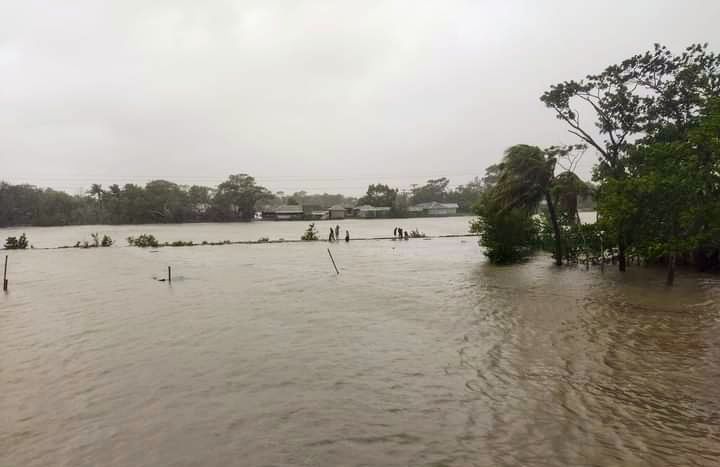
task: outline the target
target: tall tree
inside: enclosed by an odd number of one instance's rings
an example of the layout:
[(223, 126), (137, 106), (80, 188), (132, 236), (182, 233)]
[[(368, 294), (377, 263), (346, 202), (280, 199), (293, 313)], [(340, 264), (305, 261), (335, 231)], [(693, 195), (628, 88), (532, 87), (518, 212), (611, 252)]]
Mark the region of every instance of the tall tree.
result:
[(264, 187), (257, 185), (254, 177), (246, 174), (238, 174), (234, 175), (230, 175), (227, 180), (219, 185), (213, 201), (215, 208), (219, 210), (224, 220), (233, 220), (237, 219), (249, 221), (254, 218), (256, 204), (268, 198), (272, 197), (272, 193)]
[[(674, 55), (666, 47), (656, 44), (654, 50), (628, 58), (618, 65), (609, 66), (602, 72), (579, 81), (566, 81), (553, 86), (540, 97), (546, 106), (554, 110), (557, 117), (569, 126), (569, 131), (598, 152), (600, 161), (596, 175), (599, 180), (615, 179), (622, 180), (627, 176), (626, 163), (629, 150), (638, 139), (657, 137), (659, 133), (682, 135), (696, 122), (709, 98), (720, 95), (720, 56), (707, 50), (707, 44), (692, 44), (682, 54)], [(627, 227), (622, 224), (614, 226), (618, 236), (619, 268), (623, 272), (626, 266)], [(580, 110), (589, 112), (592, 117), (581, 120)], [(584, 122), (594, 122), (594, 129)]]
[(609, 180), (603, 187), (605, 201), (601, 206), (604, 222), (610, 221), (611, 226), (617, 217), (633, 226), (632, 233), (636, 250), (647, 260), (664, 260), (668, 266), (667, 283), (673, 285), (676, 259), (694, 252), (706, 245), (716, 243), (720, 237), (720, 99), (711, 103), (699, 125), (689, 130), (687, 140), (645, 142), (629, 153), (627, 164), (629, 175), (622, 183), (616, 180)]
[(450, 180), (445, 177), (428, 180), (425, 185), (413, 188), (412, 193), (412, 202), (416, 204), (420, 203), (436, 201), (441, 202), (445, 201), (447, 196), (447, 190)]
[(396, 188), (391, 188), (385, 184), (373, 184), (369, 185), (365, 196), (358, 199), (358, 205), (369, 205), (379, 207), (390, 207), (394, 206), (398, 191)]
[(552, 195), (552, 191), (556, 161), (555, 157), (547, 154), (537, 146), (518, 144), (507, 149), (500, 167), (500, 174), (495, 189), (496, 200), (503, 209), (509, 210), (521, 207), (529, 211), (535, 211), (542, 200), (546, 202), (554, 234), (555, 248), (555, 261), (557, 265), (561, 265), (563, 260), (562, 235), (554, 201)]

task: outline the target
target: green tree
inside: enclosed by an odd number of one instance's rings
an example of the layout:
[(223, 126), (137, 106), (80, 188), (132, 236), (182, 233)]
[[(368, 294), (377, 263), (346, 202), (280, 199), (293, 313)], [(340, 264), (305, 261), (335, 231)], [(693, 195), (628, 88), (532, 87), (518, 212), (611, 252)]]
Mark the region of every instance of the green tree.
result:
[(563, 260), (562, 235), (554, 201), (552, 194), (556, 158), (536, 146), (521, 144), (508, 148), (500, 166), (500, 175), (493, 192), (500, 207), (508, 210), (520, 208), (530, 212), (536, 212), (542, 200), (546, 202), (554, 234), (555, 244), (555, 251), (554, 255), (556, 264), (561, 265)]
[(471, 232), (478, 233), (480, 237), (479, 242), (485, 249), (484, 253), (493, 264), (508, 264), (523, 260), (530, 256), (537, 245), (538, 225), (533, 219), (531, 212), (522, 207), (506, 208), (498, 204), (498, 198), (492, 189), (484, 193), (479, 203), (475, 206), (474, 211), (479, 217), (471, 223)]
[(418, 187), (414, 187), (412, 191), (412, 202), (415, 204), (435, 201), (440, 202), (446, 202), (448, 186), (450, 182), (445, 176), (440, 178), (427, 180), (426, 184)]
[(665, 261), (668, 267), (667, 284), (673, 285), (677, 258), (688, 255), (706, 245), (714, 243), (720, 238), (720, 99), (711, 102), (703, 120), (694, 128), (689, 129), (687, 140), (661, 141), (642, 144), (629, 153), (627, 164), (629, 175), (623, 181), (611, 180), (603, 186), (605, 201), (601, 210), (602, 218), (612, 220), (611, 225), (620, 221), (632, 226), (633, 242), (638, 252), (647, 259)]
[(223, 220), (240, 220), (249, 221), (254, 218), (256, 204), (272, 197), (271, 192), (264, 187), (257, 185), (254, 177), (246, 174), (237, 174), (235, 175), (230, 175), (226, 181), (218, 185), (216, 194), (213, 200), (214, 207), (218, 210)]
[[(627, 175), (626, 163), (629, 151), (635, 142), (644, 139), (651, 141), (659, 137), (682, 139), (696, 122), (709, 99), (720, 95), (720, 56), (707, 50), (707, 44), (693, 44), (680, 54), (673, 54), (666, 47), (656, 44), (654, 50), (633, 56), (616, 65), (611, 65), (598, 75), (589, 75), (581, 81), (567, 81), (554, 85), (541, 96), (541, 101), (555, 111), (557, 118), (565, 122), (570, 132), (599, 153), (601, 159), (596, 171), (597, 181), (603, 181), (610, 179), (623, 180)], [(626, 269), (625, 252), (629, 233), (628, 226), (623, 223), (613, 226), (618, 238), (619, 268), (622, 272)], [(591, 118), (581, 119), (581, 110), (590, 114)], [(583, 122), (592, 122), (595, 128), (588, 126)]]
[(473, 180), (466, 184), (457, 186), (454, 190), (450, 190), (447, 194), (446, 201), (450, 202), (454, 202), (458, 204), (458, 210), (461, 212), (471, 212), (474, 205), (479, 201), (484, 189), (483, 182), (477, 176)]
[(361, 197), (357, 202), (358, 205), (369, 205), (379, 207), (391, 207), (395, 204), (395, 200), (398, 194), (398, 190), (395, 188), (391, 188), (385, 184), (372, 184), (369, 185), (365, 196)]

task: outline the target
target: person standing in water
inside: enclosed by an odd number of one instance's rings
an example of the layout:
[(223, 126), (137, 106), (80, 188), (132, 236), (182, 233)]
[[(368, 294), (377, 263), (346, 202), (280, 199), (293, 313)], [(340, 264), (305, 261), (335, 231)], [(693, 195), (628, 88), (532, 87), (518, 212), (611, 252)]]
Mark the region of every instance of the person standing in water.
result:
[(393, 233), (393, 237), (396, 237), (397, 235), (398, 228), (396, 227), (395, 226)]
[(335, 230), (335, 238), (339, 240), (340, 233), (340, 229), (339, 225), (336, 225)]
[(348, 242), (350, 241), (350, 237), (349, 232), (350, 231), (346, 230), (345, 241)]
[(403, 230), (402, 228), (398, 228), (398, 236), (401, 240), (403, 237)]
[(407, 230), (405, 230), (404, 233), (404, 239), (407, 240), (409, 239), (409, 235)]
[(331, 226), (329, 236), (329, 242), (333, 242), (335, 239), (335, 235), (334, 230)]

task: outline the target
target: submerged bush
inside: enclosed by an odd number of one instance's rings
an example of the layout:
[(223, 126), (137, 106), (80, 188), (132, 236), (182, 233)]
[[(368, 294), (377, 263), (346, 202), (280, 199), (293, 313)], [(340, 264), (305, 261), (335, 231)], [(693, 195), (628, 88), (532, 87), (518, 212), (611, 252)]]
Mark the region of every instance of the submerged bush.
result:
[(270, 241), (268, 237), (260, 237), (262, 238), (258, 239), (258, 243), (266, 243)]
[(539, 237), (540, 221), (533, 218), (532, 213), (525, 209), (518, 208), (510, 209), (504, 209), (497, 201), (492, 193), (486, 193), (473, 210), (479, 217), (471, 223), (471, 232), (478, 233), (480, 238), (479, 242), (485, 249), (484, 253), (493, 264), (506, 264), (522, 261), (531, 255), (540, 245)]
[(99, 233), (92, 233), (91, 235), (92, 243), (85, 240), (76, 242), (73, 248), (88, 248), (107, 247), (111, 246), (114, 242), (111, 237), (107, 235), (103, 235), (102, 239), (100, 239)]
[(28, 246), (28, 242), (25, 232), (19, 238), (15, 237), (7, 237), (4, 247), (6, 249), (26, 249)]
[(194, 245), (193, 241), (175, 241), (169, 244), (166, 243), (166, 245), (174, 247), (193, 246), (195, 246)]
[(159, 244), (158, 240), (151, 234), (143, 234), (136, 238), (131, 236), (127, 238), (128, 244), (132, 246), (143, 247), (141, 248), (149, 247), (158, 248)]
[(304, 233), (301, 238), (301, 240), (306, 241), (313, 241), (318, 240), (318, 232), (316, 228), (315, 227), (315, 223), (310, 223), (308, 227)]

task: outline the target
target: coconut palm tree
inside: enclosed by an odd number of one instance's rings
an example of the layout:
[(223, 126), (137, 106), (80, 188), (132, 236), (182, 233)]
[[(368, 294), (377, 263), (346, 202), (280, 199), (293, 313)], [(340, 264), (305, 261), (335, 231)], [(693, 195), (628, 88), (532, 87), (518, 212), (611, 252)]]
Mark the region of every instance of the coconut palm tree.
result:
[(98, 184), (92, 184), (90, 190), (89, 188), (88, 193), (92, 196), (96, 196), (98, 200), (99, 202), (104, 192), (102, 188), (102, 185)]
[(519, 144), (508, 148), (500, 165), (500, 173), (496, 186), (496, 199), (503, 210), (522, 207), (532, 211), (537, 209), (542, 201), (546, 202), (553, 230), (555, 246), (555, 263), (561, 266), (563, 257), (561, 232), (556, 209), (556, 204), (553, 199), (552, 192), (555, 178), (554, 173), (557, 160), (554, 155), (534, 146)]

